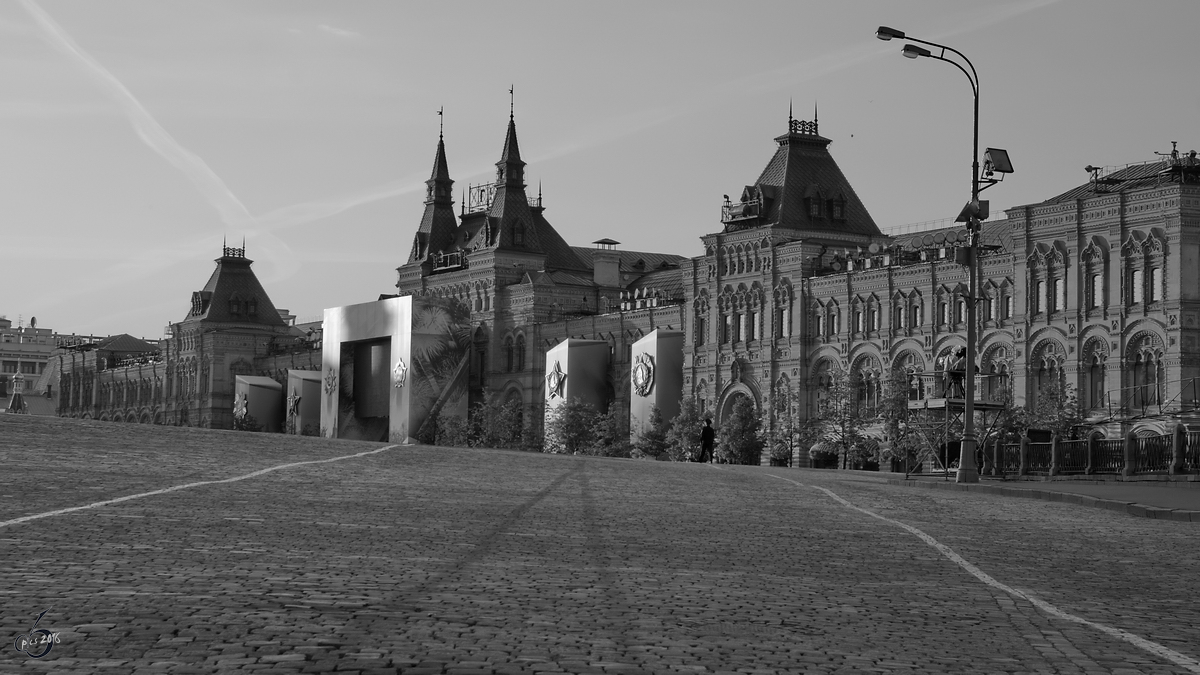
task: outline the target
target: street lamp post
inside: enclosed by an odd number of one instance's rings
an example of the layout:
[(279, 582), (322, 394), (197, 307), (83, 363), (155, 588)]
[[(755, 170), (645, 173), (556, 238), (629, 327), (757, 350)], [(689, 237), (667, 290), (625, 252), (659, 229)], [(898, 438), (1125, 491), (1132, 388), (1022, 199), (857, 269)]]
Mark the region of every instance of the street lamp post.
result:
[[(914, 38), (892, 28), (880, 26), (876, 33), (877, 38), (887, 41), (894, 38), (927, 45), (941, 51), (936, 54), (929, 50), (914, 44), (906, 44), (901, 52), (908, 58), (928, 57), (952, 64), (966, 75), (971, 85), (974, 103), (973, 116), (971, 199), (962, 215), (966, 216), (968, 235), (968, 256), (969, 280), (968, 284), (966, 354), (964, 380), (964, 429), (961, 442), (959, 466), (956, 478), (957, 483), (978, 483), (979, 475), (975, 457), (977, 444), (974, 421), (975, 385), (977, 273), (981, 209), (979, 199), (980, 186), (979, 163), (979, 82), (974, 66), (961, 52), (947, 46)], [(966, 68), (955, 59), (946, 58), (947, 52), (954, 54), (966, 64)]]

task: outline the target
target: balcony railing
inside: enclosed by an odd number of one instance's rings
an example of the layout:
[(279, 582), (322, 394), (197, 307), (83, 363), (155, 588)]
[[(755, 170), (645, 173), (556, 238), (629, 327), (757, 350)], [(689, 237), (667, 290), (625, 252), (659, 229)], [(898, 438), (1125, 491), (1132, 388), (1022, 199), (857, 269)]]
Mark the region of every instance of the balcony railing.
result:
[(761, 215), (761, 209), (762, 205), (761, 200), (755, 199), (754, 200), (742, 202), (727, 202), (723, 204), (721, 219), (723, 223), (728, 223), (734, 221), (756, 218)]
[(467, 191), (467, 197), (463, 206), (464, 213), (473, 213), (489, 210), (495, 198), (496, 187), (495, 183), (485, 183), (481, 184), (469, 185)]
[(446, 271), (466, 268), (468, 265), (466, 256), (463, 251), (454, 251), (446, 253), (439, 253), (434, 256), (434, 272)]

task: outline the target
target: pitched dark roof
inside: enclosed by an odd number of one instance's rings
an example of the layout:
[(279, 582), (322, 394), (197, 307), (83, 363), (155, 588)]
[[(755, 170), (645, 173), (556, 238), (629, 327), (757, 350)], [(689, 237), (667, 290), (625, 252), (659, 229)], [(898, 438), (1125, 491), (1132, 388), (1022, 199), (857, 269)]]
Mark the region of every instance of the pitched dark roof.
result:
[[(620, 272), (627, 273), (650, 272), (665, 267), (678, 266), (687, 256), (670, 254), (624, 250), (618, 250), (620, 257)], [(594, 253), (599, 249), (586, 247), (571, 246), (571, 249), (579, 259), (583, 265), (580, 269), (590, 270), (594, 268)]]
[(628, 286), (627, 290), (633, 291), (643, 289), (650, 291), (658, 291), (667, 298), (680, 299), (684, 298), (683, 270), (678, 267), (672, 267), (655, 270), (638, 278)]
[[(202, 291), (193, 293), (193, 308), (183, 320), (189, 322), (254, 324), (281, 328), (286, 325), (251, 268), (253, 261), (239, 255), (225, 255), (215, 260), (217, 266)], [(232, 301), (238, 300), (238, 313), (233, 313)], [(252, 301), (254, 313), (250, 313)], [(239, 252), (243, 249), (233, 249)]]
[(96, 349), (100, 349), (114, 352), (131, 353), (150, 353), (158, 350), (158, 346), (134, 337), (128, 334), (118, 334), (120, 335), (110, 336), (99, 341), (96, 345)]
[(577, 254), (577, 249), (569, 245), (543, 215), (544, 211), (543, 207), (533, 207), (532, 212), (532, 217), (539, 244), (542, 250), (547, 256), (546, 264), (547, 268), (578, 270), (590, 270), (592, 266), (586, 266)]
[(1161, 185), (1166, 183), (1177, 182), (1171, 174), (1172, 163), (1166, 160), (1127, 166), (1105, 175), (1096, 182), (1088, 182), (1040, 203), (1049, 204), (1066, 202), (1093, 197), (1099, 195), (1123, 192)]
[[(943, 240), (948, 233), (956, 235), (964, 230), (964, 224), (954, 222), (951, 226), (896, 236), (893, 241), (894, 245), (904, 249), (915, 250), (934, 247), (942, 245), (934, 239), (941, 233)], [(985, 246), (998, 246), (1007, 251), (1011, 251), (1012, 242), (1011, 225), (1007, 219), (1000, 219), (985, 221), (981, 224), (981, 230), (980, 243)], [(957, 243), (950, 243), (949, 246), (953, 246)]]
[[(746, 222), (751, 226), (774, 224), (806, 231), (831, 231), (879, 237), (879, 229), (828, 150), (831, 140), (817, 134), (816, 123), (797, 122), (789, 126), (789, 132), (775, 139), (778, 145), (776, 152), (753, 185), (743, 191), (743, 197), (750, 197), (756, 187), (764, 193), (764, 211), (757, 221)], [(843, 217), (836, 220), (826, 207), (829, 200), (843, 202)], [(807, 205), (809, 199), (821, 199), (819, 216), (813, 218)]]

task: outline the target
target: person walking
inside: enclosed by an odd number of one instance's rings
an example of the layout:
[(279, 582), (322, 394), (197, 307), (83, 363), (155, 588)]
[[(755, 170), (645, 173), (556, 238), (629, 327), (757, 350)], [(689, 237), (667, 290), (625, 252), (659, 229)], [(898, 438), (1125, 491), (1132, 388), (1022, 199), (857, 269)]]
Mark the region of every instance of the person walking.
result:
[(710, 462), (713, 458), (713, 452), (715, 437), (715, 431), (712, 427), (712, 423), (711, 419), (705, 419), (705, 426), (702, 430), (701, 435), (701, 451), (698, 461), (703, 463)]

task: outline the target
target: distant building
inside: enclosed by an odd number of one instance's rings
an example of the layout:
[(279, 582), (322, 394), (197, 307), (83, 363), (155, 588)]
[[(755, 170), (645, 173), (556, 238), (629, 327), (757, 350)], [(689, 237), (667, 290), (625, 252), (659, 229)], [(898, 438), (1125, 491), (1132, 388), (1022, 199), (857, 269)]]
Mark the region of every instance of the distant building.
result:
[(234, 380), (237, 375), (267, 376), (284, 383), (289, 369), (316, 370), (320, 368), (319, 339), (314, 342), (306, 332), (286, 323), (282, 312), (276, 309), (252, 270), (243, 248), (226, 247), (205, 287), (193, 293), (186, 317), (169, 327), (170, 336), (154, 344), (123, 335), (91, 343), (77, 344), (57, 350), (54, 355), (61, 373), (57, 408), (59, 416), (225, 429), (232, 428), (234, 408)]
[[(59, 344), (80, 340), (93, 341), (101, 338), (94, 336), (63, 335), (51, 329), (27, 325), (12, 326), (14, 322), (0, 315), (0, 397), (10, 396), (10, 378), (19, 371), (25, 378), (25, 398), (44, 396), (53, 386), (53, 382), (40, 377), (45, 373), (51, 354)], [(35, 400), (30, 406), (35, 415), (44, 412), (44, 406)]]

